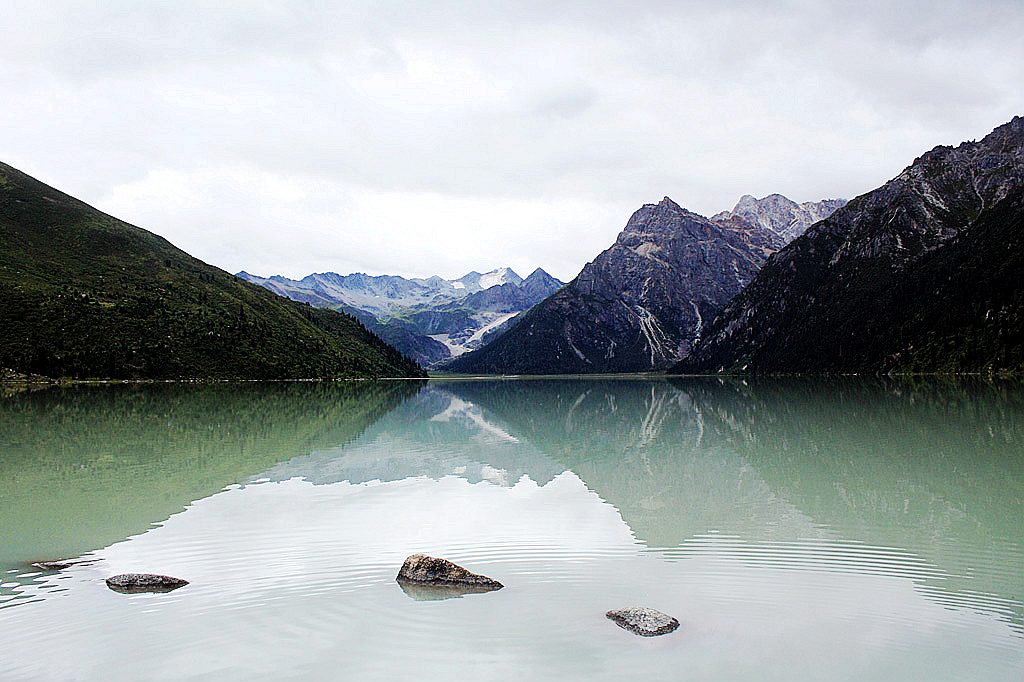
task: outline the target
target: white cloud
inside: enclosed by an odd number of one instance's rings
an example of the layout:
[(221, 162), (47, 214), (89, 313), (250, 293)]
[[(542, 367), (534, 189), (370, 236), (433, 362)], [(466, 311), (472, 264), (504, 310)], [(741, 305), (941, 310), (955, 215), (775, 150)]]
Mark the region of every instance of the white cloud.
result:
[(457, 277), (474, 267), (482, 272), (507, 264), (526, 276), (541, 261), (554, 272), (572, 272), (581, 253), (596, 254), (608, 245), (609, 235), (593, 230), (593, 225), (619, 221), (618, 207), (609, 202), (584, 201), (572, 198), (539, 200), (498, 197), (455, 196), (426, 192), (384, 191), (330, 181), (285, 175), (236, 166), (188, 171), (156, 168), (137, 181), (119, 184), (98, 202), (105, 211), (151, 229), (197, 257), (235, 272), (241, 270), (298, 277), (313, 271), (431, 273)]
[(1020, 2), (926, 3), (631, 3), (609, 2), (433, 3), (346, 2), (333, 5), (105, 3), (101, 8), (59, 3), (15, 3), (8, 9), (0, 76), (6, 104), (0, 111), (0, 159), (162, 236), (225, 269), (297, 275), (322, 270), (454, 275), (507, 263), (524, 272), (540, 265), (567, 279), (609, 243), (638, 205), (667, 196), (707, 214), (729, 207), (740, 194), (782, 192), (798, 200), (857, 195), (882, 183), (931, 146), (978, 138), (1024, 108), (1024, 8)]

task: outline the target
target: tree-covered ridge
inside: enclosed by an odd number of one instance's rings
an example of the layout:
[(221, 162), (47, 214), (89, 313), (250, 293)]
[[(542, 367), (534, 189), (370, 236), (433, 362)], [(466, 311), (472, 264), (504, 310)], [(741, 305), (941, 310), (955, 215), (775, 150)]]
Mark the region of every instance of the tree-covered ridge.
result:
[(54, 377), (135, 379), (228, 378), (260, 379), (395, 377), (423, 376), (422, 370), (350, 316), (290, 301), (190, 256), (161, 237), (111, 217), (0, 162), (0, 367)]

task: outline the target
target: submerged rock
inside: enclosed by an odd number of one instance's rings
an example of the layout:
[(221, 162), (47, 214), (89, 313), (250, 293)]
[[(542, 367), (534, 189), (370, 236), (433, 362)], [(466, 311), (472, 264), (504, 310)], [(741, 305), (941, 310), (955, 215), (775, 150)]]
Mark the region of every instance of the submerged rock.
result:
[(82, 558), (62, 559), (31, 562), (29, 565), (33, 568), (43, 571), (50, 572), (57, 572), (78, 565), (87, 565), (96, 563), (99, 559), (86, 557)]
[(400, 583), (411, 583), (419, 585), (468, 587), (472, 589), (466, 591), (480, 592), (496, 590), (504, 587), (501, 583), (488, 577), (470, 572), (464, 568), (445, 559), (432, 557), (421, 554), (415, 554), (408, 557), (403, 564), (396, 579)]
[(49, 560), (30, 563), (32, 567), (45, 571), (59, 571), (81, 562), (73, 560)]
[(638, 607), (613, 610), (607, 612), (606, 617), (613, 621), (621, 627), (641, 636), (655, 636), (667, 634), (677, 629), (680, 624), (677, 619), (654, 609)]
[(112, 590), (123, 593), (166, 592), (182, 587), (190, 583), (186, 580), (166, 575), (129, 573), (116, 575), (106, 579), (107, 586)]

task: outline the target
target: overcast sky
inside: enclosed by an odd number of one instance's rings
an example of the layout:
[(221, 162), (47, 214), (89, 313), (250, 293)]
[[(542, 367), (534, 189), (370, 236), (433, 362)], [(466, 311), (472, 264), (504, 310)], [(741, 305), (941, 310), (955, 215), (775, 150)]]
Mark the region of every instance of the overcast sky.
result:
[(0, 23), (0, 159), (123, 219), (158, 233), (198, 257), (231, 271), (298, 276), (320, 271), (456, 276), (508, 264), (525, 276), (537, 265), (566, 280), (611, 243), (634, 209), (665, 196), (707, 215), (731, 207), (740, 195), (780, 192), (798, 201), (854, 196), (882, 184), (930, 147), (978, 138), (1024, 109), (1024, 1), (900, 2), (481, 2), (108, 2), (68, 4), (6, 1)]

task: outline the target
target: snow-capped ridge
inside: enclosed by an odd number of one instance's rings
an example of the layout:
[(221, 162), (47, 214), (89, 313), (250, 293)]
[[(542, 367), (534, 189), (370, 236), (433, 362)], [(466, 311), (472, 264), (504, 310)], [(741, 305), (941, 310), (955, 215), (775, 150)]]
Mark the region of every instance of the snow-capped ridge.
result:
[(297, 281), (278, 275), (265, 278), (243, 271), (236, 275), (283, 296), (321, 307), (340, 309), (366, 318), (363, 323), (374, 325), (373, 330), (425, 366), (430, 366), (485, 343), (488, 334), (559, 289), (564, 284), (538, 267), (525, 281), (511, 267), (500, 267), (484, 273), (472, 271), (457, 279), (446, 279), (438, 276), (410, 279), (394, 275), (369, 275), (361, 272), (342, 275), (333, 272), (313, 273)]

